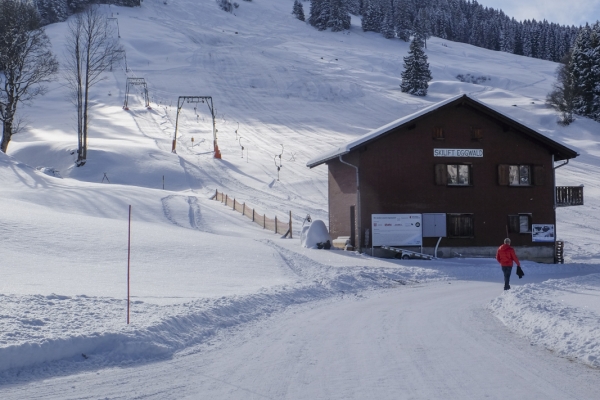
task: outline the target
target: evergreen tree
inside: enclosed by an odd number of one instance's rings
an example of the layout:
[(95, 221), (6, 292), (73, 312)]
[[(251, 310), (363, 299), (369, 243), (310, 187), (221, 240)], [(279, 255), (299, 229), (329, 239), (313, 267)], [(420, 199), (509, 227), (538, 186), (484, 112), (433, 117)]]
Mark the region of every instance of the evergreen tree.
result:
[(72, 13), (77, 13), (82, 11), (89, 5), (98, 2), (91, 0), (67, 0), (67, 2), (68, 6)]
[(378, 0), (365, 0), (365, 11), (362, 17), (361, 24), (363, 31), (367, 31), (380, 32), (380, 27), (381, 21), (380, 16), (379, 5)]
[(426, 47), (426, 41), (431, 35), (431, 29), (430, 18), (426, 9), (422, 8), (417, 12), (416, 18), (414, 22), (414, 27), (415, 35), (420, 37), (425, 47)]
[(362, 0), (347, 0), (347, 4), (348, 8), (350, 14), (356, 15), (360, 15), (360, 12), (362, 4)]
[(600, 23), (597, 22), (592, 28), (588, 24), (581, 29), (575, 41), (571, 54), (557, 70), (557, 80), (552, 91), (547, 95), (547, 103), (562, 113), (559, 123), (568, 124), (573, 121), (573, 113), (600, 121)]
[(368, 0), (358, 0), (359, 2), (359, 11), (358, 15), (363, 15), (365, 14), (368, 3)]
[(597, 78), (594, 73), (594, 61), (593, 50), (598, 40), (594, 31), (587, 23), (586, 25), (580, 32), (573, 46), (569, 71), (572, 76), (575, 94), (574, 107), (574, 112), (579, 115), (591, 117), (593, 114), (593, 93), (594, 89), (597, 84)]
[(333, 32), (336, 32), (349, 29), (350, 28), (351, 20), (347, 3), (347, 0), (329, 0), (330, 6), (330, 13), (328, 21), (327, 26), (331, 28)]
[(532, 37), (531, 32), (531, 25), (530, 21), (526, 21), (523, 28), (521, 37), (522, 45), (522, 54), (527, 57), (532, 57), (533, 55)]
[(593, 29), (595, 41), (591, 50), (592, 66), (592, 74), (595, 78), (595, 84), (592, 89), (593, 93), (592, 106), (592, 118), (599, 122), (600, 122), (600, 22), (597, 21), (594, 26)]
[[(581, 28), (570, 26), (562, 26), (544, 21), (528, 20), (519, 22), (498, 10), (482, 6), (475, 0), (311, 0), (310, 24), (320, 30), (330, 27), (334, 30), (348, 29), (349, 23), (345, 12), (362, 15), (361, 25), (364, 31), (380, 32), (387, 39), (396, 36), (405, 41), (409, 41), (414, 34), (420, 35), (424, 41), (432, 35), (454, 41), (467, 43), (485, 48), (556, 61), (561, 60), (570, 49)], [(38, 2), (84, 2), (93, 0), (38, 0)], [(115, 0), (123, 2), (135, 0)]]
[(41, 20), (44, 25), (66, 20), (70, 14), (70, 11), (68, 6), (66, 0), (37, 0), (36, 4)]
[(394, 16), (393, 10), (393, 6), (391, 0), (383, 0), (381, 4), (382, 9), (382, 13), (383, 19), (381, 23), (381, 34), (387, 39), (395, 38)]
[(395, 0), (395, 23), (396, 33), (398, 37), (406, 42), (409, 41), (413, 31), (412, 22), (410, 18), (410, 8), (412, 3), (408, 0)]
[(426, 96), (428, 88), (428, 83), (432, 78), (427, 60), (427, 56), (423, 49), (423, 44), (422, 39), (416, 35), (410, 45), (408, 56), (404, 58), (404, 70), (401, 75), (402, 79), (401, 87), (400, 91), (419, 96)]
[(311, 0), (310, 14), (309, 19), (309, 24), (319, 30), (323, 30), (327, 29), (327, 25), (329, 21), (330, 10), (329, 0)]
[(292, 14), (296, 16), (296, 18), (300, 20), (301, 21), (305, 21), (305, 17), (302, 3), (298, 0), (295, 0), (294, 3), (293, 10)]
[[(514, 32), (514, 41), (513, 54), (522, 55), (524, 55), (523, 48), (523, 28), (522, 24), (515, 24), (514, 27), (515, 27)], [(514, 22), (514, 17), (513, 20)]]

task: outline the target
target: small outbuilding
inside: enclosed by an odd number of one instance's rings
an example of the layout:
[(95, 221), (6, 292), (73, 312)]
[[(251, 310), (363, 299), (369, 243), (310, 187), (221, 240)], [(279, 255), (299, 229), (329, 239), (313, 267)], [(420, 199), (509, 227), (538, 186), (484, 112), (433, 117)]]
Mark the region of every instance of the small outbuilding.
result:
[(361, 137), (313, 159), (306, 164), (311, 168), (324, 164), (328, 166), (329, 226), (331, 238), (348, 237), (354, 249), (376, 255), (383, 254), (382, 247), (394, 246), (442, 257), (492, 257), (505, 237), (509, 236), (520, 258), (551, 263), (556, 261), (556, 207), (583, 204), (583, 186), (555, 187), (555, 170), (577, 156), (577, 152), (468, 95), (459, 95), (433, 105), (372, 131)]

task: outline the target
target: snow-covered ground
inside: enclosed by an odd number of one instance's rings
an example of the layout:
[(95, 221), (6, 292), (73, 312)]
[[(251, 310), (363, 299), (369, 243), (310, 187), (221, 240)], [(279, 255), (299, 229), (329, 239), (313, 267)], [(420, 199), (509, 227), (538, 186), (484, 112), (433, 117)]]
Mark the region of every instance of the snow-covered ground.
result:
[[(49, 93), (21, 111), (30, 129), (12, 138), (7, 155), (0, 154), (0, 397), (5, 398), (183, 398), (265, 398), (594, 398), (600, 360), (600, 266), (600, 184), (600, 124), (583, 118), (566, 128), (557, 126), (555, 113), (544, 106), (557, 64), (430, 38), (427, 51), (434, 78), (427, 97), (419, 98), (400, 93), (399, 78), (408, 44), (361, 31), (358, 18), (347, 33), (319, 32), (291, 16), (292, 0), (255, 0), (241, 3), (234, 15), (220, 11), (213, 0), (145, 0), (140, 8), (101, 7), (110, 16), (117, 18), (128, 65), (115, 66), (94, 89), (88, 163), (79, 169), (73, 165), (76, 142), (72, 106), (62, 77), (50, 85)], [(459, 93), (468, 93), (578, 151), (582, 155), (557, 171), (558, 184), (585, 185), (585, 206), (558, 209), (557, 235), (566, 243), (566, 265), (546, 265), (524, 262), (525, 278), (513, 277), (511, 292), (503, 293), (500, 269), (492, 259), (455, 259), (430, 261), (380, 260), (349, 252), (301, 248), (298, 234), (306, 213), (327, 222), (327, 168), (306, 169), (307, 160), (380, 126)], [(286, 220), (290, 209), (293, 215), (294, 240), (265, 231), (211, 197), (217, 189), (268, 215)], [(171, 153), (178, 96), (212, 96), (217, 112), (218, 143), (224, 159), (213, 159), (211, 122), (206, 104), (185, 104), (180, 113), (177, 155)], [(139, 92), (129, 99), (130, 111), (123, 111), (126, 77), (146, 78), (152, 109), (145, 110)], [(131, 324), (126, 323), (128, 205), (132, 205)], [(65, 23), (47, 27), (57, 56), (64, 58)], [(456, 74), (490, 77), (482, 86), (457, 81)], [(500, 384), (519, 373), (516, 393)], [(279, 181), (274, 158), (283, 152)], [(494, 363), (507, 371), (494, 377)]]

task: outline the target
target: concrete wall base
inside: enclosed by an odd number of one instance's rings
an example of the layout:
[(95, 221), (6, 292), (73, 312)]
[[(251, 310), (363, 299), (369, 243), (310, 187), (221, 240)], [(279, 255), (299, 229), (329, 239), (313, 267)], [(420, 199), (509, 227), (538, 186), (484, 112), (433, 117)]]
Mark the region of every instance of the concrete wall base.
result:
[[(439, 247), (437, 257), (442, 258), (495, 258), (498, 246), (486, 246), (484, 247)], [(515, 251), (519, 260), (524, 260), (550, 264), (554, 264), (554, 246), (521, 246), (515, 247)], [(392, 251), (379, 248), (374, 248), (374, 254), (371, 254), (371, 248), (363, 248), (362, 251), (370, 255), (381, 258), (395, 258), (399, 254)], [(433, 255), (435, 247), (423, 247), (423, 254)], [(421, 247), (398, 247), (408, 250), (419, 252), (421, 251)]]

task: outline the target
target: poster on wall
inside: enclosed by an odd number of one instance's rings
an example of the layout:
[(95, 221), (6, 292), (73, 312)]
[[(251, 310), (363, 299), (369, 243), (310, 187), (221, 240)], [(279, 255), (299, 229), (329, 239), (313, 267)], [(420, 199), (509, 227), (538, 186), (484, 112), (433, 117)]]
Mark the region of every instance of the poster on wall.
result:
[(555, 233), (553, 224), (532, 224), (532, 242), (555, 242)]
[(372, 230), (373, 234), (372, 241), (373, 246), (422, 246), (422, 214), (372, 214)]

